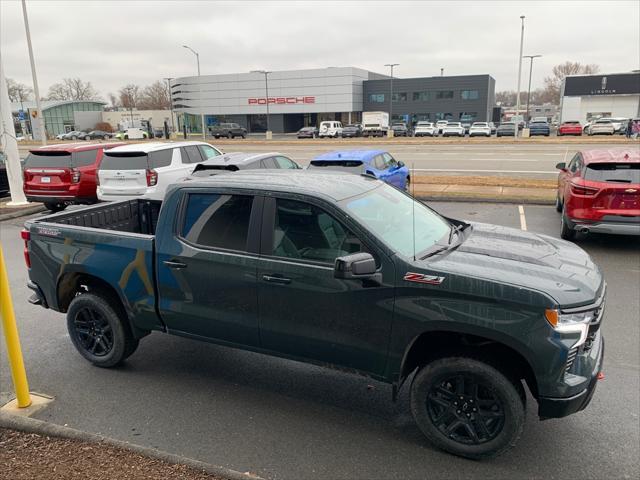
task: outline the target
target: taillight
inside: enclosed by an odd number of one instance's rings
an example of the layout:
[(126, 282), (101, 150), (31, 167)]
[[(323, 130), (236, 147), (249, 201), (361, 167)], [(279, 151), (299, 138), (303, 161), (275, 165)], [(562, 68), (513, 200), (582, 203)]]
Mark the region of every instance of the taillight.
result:
[(71, 182), (74, 183), (79, 183), (81, 175), (81, 173), (77, 168), (73, 168), (72, 171), (72, 175)]
[(599, 190), (598, 188), (589, 187), (572, 183), (570, 185), (571, 187), (571, 191), (573, 194), (587, 196), (592, 196), (596, 194)]
[(146, 173), (147, 186), (155, 186), (157, 183), (158, 175), (156, 171), (152, 169), (148, 169), (147, 168)]
[(24, 243), (24, 248), (23, 252), (26, 265), (29, 268), (31, 268), (30, 253), (29, 255), (28, 244), (27, 242), (30, 240), (30, 233), (28, 230), (24, 229), (21, 232), (21, 238), (23, 239)]

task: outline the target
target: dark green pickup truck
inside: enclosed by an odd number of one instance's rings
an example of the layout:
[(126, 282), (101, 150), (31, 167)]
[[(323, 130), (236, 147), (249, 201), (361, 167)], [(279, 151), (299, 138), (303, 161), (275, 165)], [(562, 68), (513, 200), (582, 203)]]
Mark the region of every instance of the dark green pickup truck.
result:
[(28, 222), (23, 234), (33, 302), (66, 314), (70, 337), (80, 353), (97, 366), (113, 367), (132, 354), (143, 336), (158, 331), (357, 372), (391, 384), (394, 399), (405, 380), (411, 379), (411, 408), (417, 424), (432, 443), (445, 450), (474, 459), (497, 455), (512, 446), (521, 434), (525, 418), (526, 384), (542, 418), (562, 417), (584, 409), (590, 401), (602, 367), (604, 344), (600, 331), (606, 285), (597, 266), (582, 249), (565, 241), (512, 229), (445, 218), (396, 188), (369, 177), (336, 173), (247, 171), (185, 181), (170, 188), (163, 203), (139, 200), (97, 205)]

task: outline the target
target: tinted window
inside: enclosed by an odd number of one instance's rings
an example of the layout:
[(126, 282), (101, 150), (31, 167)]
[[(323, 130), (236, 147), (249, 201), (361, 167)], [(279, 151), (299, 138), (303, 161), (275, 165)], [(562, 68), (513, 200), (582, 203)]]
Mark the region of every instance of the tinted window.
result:
[(269, 158), (262, 159), (261, 162), (262, 168), (267, 169), (277, 169), (278, 167), (274, 158), (273, 157), (269, 157)]
[(384, 159), (382, 155), (378, 155), (374, 157), (373, 162), (374, 165), (376, 169), (380, 170), (384, 170), (386, 167)]
[(629, 183), (640, 184), (640, 164), (635, 163), (605, 163), (597, 164), (587, 164), (584, 174), (585, 180), (605, 182), (610, 182)]
[(88, 166), (94, 164), (96, 160), (97, 150), (90, 150), (86, 151), (72, 152), (72, 162), (73, 166), (78, 167)]
[(295, 163), (288, 158), (283, 156), (274, 157), (278, 167), (278, 168), (283, 169), (297, 169), (298, 167)]
[(189, 194), (181, 236), (190, 242), (203, 246), (242, 251), (246, 250), (249, 223), (252, 207), (253, 197), (249, 196), (210, 194)]
[(154, 168), (165, 167), (170, 165), (172, 161), (173, 151), (175, 149), (168, 149), (152, 152), (149, 155), (149, 164), (150, 168)]
[(204, 161), (197, 146), (188, 146), (182, 148), (182, 163), (198, 163)]
[(429, 101), (431, 98), (431, 92), (425, 91), (421, 91), (419, 92), (413, 92), (413, 101)]
[(479, 98), (479, 94), (478, 90), (462, 90), (461, 93), (461, 98), (464, 100), (474, 100)]
[(205, 159), (209, 159), (217, 156), (221, 154), (218, 151), (212, 147), (208, 145), (201, 145), (197, 148), (199, 148), (202, 155)]
[(273, 256), (301, 259), (325, 263), (333, 264), (336, 258), (365, 250), (360, 240), (337, 220), (320, 208), (307, 203), (289, 200), (277, 199), (273, 241), (271, 252)]
[(56, 152), (36, 153), (32, 152), (25, 158), (25, 168), (36, 167), (71, 167), (71, 155), (67, 152)]
[(448, 91), (437, 91), (436, 94), (436, 99), (453, 99), (454, 95), (454, 92), (452, 91), (446, 90)]
[(580, 157), (580, 154), (575, 154), (568, 166), (568, 170), (572, 172), (575, 172), (577, 169), (578, 161)]
[(383, 156), (385, 162), (385, 166), (388, 167), (391, 165), (395, 165), (397, 163), (395, 159), (388, 153), (384, 153)]
[(108, 153), (106, 151), (100, 165), (100, 170), (126, 170), (130, 169), (134, 170), (147, 169), (147, 155), (140, 152), (118, 152)]
[(369, 102), (376, 103), (384, 103), (385, 101), (385, 95), (383, 94), (369, 94), (368, 98)]

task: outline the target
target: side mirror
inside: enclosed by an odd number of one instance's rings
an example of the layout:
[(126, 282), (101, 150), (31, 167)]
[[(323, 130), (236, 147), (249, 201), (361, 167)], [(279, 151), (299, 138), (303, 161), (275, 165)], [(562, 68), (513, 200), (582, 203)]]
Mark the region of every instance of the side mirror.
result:
[(561, 162), (556, 164), (556, 169), (563, 170), (561, 171), (566, 171), (566, 164), (565, 162)]
[(405, 165), (406, 164), (402, 161), (400, 161), (397, 163), (397, 167), (400, 168), (404, 167)]
[(375, 260), (371, 254), (362, 252), (339, 257), (335, 260), (334, 271), (334, 277), (342, 279), (363, 279), (363, 280), (381, 277), (381, 274), (377, 272)]

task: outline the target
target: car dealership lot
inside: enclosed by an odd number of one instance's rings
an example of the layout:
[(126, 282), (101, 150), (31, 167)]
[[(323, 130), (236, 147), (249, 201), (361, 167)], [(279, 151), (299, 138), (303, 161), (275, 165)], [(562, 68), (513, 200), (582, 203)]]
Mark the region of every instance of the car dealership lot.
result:
[[(534, 401), (530, 398), (526, 433), (514, 451), (496, 460), (482, 463), (462, 460), (432, 449), (416, 428), (409, 412), (406, 388), (397, 404), (390, 403), (390, 387), (367, 379), (307, 365), (157, 334), (144, 339), (136, 352), (122, 369), (110, 371), (89, 366), (73, 349), (67, 335), (63, 315), (29, 305), (19, 232), (24, 219), (3, 222), (0, 229), (32, 390), (54, 395), (56, 400), (39, 418), (174, 452), (242, 471), (251, 471), (268, 478), (425, 478), (455, 478), (465, 476), (501, 478), (584, 476), (636, 477), (638, 472), (640, 352), (639, 325), (640, 251), (634, 238), (594, 236), (580, 241), (604, 271), (608, 284), (607, 311), (603, 327), (607, 343), (604, 379), (587, 411), (561, 420), (537, 421)], [(444, 215), (509, 226), (559, 236), (559, 217), (552, 207), (528, 206), (508, 205), (456, 203), (431, 204)], [(0, 368), (0, 391), (6, 393), (12, 389), (3, 350)]]

